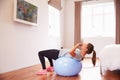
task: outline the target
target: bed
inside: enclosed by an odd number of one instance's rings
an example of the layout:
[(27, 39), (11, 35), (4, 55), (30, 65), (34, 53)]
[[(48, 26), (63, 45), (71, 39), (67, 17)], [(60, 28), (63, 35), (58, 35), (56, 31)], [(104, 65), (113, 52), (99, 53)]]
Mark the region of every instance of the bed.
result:
[(101, 74), (102, 72), (103, 76), (106, 70), (111, 70), (112, 71), (113, 70), (120, 69), (120, 45), (113, 44), (111, 45), (105, 46), (100, 53), (99, 55), (101, 70)]

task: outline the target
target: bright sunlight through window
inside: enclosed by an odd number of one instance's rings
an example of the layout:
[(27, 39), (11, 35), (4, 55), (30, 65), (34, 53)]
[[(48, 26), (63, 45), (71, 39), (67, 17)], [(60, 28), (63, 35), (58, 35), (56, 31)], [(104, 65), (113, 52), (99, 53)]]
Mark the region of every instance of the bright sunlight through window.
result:
[(88, 5), (83, 5), (82, 8), (82, 28), (81, 26), (82, 31), (81, 29), (82, 33), (80, 34), (82, 34), (82, 38), (89, 37), (94, 37), (98, 36), (107, 37), (115, 37), (115, 18), (114, 3), (112, 2), (108, 2), (110, 3), (103, 3)]

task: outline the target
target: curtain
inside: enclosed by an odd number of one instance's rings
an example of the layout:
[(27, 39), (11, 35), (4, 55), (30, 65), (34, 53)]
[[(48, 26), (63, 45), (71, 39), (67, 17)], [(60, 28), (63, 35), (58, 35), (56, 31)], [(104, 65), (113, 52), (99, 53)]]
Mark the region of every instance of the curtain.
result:
[(82, 2), (81, 1), (77, 1), (76, 3), (75, 1), (75, 19), (74, 32), (74, 44), (82, 42), (81, 41), (81, 12)]
[(115, 4), (115, 8), (116, 20), (116, 44), (120, 44), (120, 0), (114, 0)]
[(61, 7), (61, 0), (49, 0), (48, 3), (50, 5), (59, 10), (63, 9)]

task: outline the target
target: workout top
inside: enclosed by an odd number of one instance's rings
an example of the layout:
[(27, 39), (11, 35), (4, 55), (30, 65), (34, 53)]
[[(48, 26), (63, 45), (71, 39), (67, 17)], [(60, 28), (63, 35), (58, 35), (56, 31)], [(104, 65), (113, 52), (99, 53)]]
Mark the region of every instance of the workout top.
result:
[(61, 49), (59, 53), (59, 56), (57, 57), (64, 57), (62, 56), (70, 57), (79, 61), (83, 60), (82, 59), (82, 56), (80, 52), (80, 49), (77, 48), (74, 53), (76, 54), (74, 57), (70, 55), (69, 50), (67, 49)]

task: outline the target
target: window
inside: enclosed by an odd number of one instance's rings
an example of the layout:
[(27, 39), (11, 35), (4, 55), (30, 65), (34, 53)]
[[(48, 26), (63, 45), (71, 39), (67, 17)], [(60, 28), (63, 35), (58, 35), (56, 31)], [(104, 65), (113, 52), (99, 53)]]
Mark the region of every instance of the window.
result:
[(48, 33), (50, 37), (60, 37), (60, 14), (59, 10), (58, 10), (55, 8), (49, 5), (48, 7), (49, 11), (48, 13), (49, 17), (49, 32)]
[(115, 18), (114, 3), (112, 2), (108, 2), (110, 3), (103, 3), (88, 5), (83, 5), (82, 8), (82, 21), (81, 34), (82, 38), (89, 37), (103, 36), (104, 37), (115, 37)]

